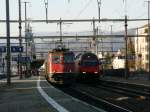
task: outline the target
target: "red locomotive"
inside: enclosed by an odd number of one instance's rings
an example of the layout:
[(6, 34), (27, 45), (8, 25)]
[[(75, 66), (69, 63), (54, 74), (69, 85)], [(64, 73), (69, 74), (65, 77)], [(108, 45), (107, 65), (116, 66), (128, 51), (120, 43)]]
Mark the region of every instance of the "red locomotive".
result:
[(55, 49), (51, 51), (49, 51), (48, 56), (45, 62), (45, 69), (46, 73), (45, 76), (47, 80), (53, 83), (60, 84), (69, 84), (73, 82), (74, 82), (75, 69), (74, 54), (73, 52), (69, 51), (69, 49), (62, 48), (58, 48), (56, 49)]
[(98, 58), (95, 54), (90, 52), (85, 52), (87, 53), (79, 54), (76, 58), (76, 70), (78, 73), (77, 79), (82, 79), (86, 78), (91, 79), (98, 79), (100, 77), (100, 73), (99, 62)]

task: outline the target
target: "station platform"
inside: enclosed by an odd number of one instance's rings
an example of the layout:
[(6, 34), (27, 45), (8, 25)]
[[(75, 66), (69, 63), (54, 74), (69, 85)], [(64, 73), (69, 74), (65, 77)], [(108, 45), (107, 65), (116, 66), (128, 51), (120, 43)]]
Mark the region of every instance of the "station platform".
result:
[(0, 80), (0, 112), (105, 112), (105, 111), (93, 106), (79, 100), (70, 96), (59, 90), (54, 87), (46, 81), (44, 77), (40, 76), (34, 76), (29, 78), (20, 80), (19, 77), (15, 77), (11, 79), (11, 83), (12, 82), (10, 86), (7, 86), (6, 81), (6, 79)]
[(130, 78), (126, 79), (123, 77), (119, 77), (109, 76), (105, 76), (100, 79), (104, 80), (111, 81), (125, 83), (133, 84), (137, 85), (141, 85), (150, 87), (150, 81), (148, 77), (148, 74), (143, 74), (145, 75), (139, 75), (132, 77), (128, 77)]

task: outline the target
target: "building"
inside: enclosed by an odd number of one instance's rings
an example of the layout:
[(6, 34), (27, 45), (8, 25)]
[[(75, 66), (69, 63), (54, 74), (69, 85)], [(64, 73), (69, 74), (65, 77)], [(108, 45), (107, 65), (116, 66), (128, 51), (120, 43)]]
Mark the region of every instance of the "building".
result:
[[(136, 61), (137, 59), (136, 64), (136, 68), (137, 70), (142, 69), (148, 71), (149, 71), (149, 57), (148, 52), (149, 54), (148, 43), (148, 35), (147, 37), (148, 31), (148, 25), (144, 25), (144, 26), (137, 28), (137, 37), (135, 37), (135, 47)], [(140, 36), (142, 37), (138, 36), (139, 35), (146, 35), (144, 36)]]

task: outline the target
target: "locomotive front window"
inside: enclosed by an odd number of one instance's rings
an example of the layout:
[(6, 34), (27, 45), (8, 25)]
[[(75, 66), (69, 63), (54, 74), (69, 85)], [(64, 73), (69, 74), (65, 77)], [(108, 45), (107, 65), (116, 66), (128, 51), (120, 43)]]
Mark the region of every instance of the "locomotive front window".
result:
[(74, 56), (70, 54), (65, 54), (64, 57), (64, 63), (73, 63), (74, 61)]
[(81, 65), (82, 63), (82, 66), (97, 66), (98, 65), (98, 61), (96, 60), (86, 60), (82, 61)]
[(60, 56), (52, 56), (52, 63), (57, 64), (61, 62)]

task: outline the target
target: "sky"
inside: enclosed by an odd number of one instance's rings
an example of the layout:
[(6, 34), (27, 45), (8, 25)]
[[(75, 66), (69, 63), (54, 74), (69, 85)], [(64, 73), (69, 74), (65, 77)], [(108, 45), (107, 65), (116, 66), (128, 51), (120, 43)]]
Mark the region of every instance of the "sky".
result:
[[(89, 19), (98, 18), (98, 9), (97, 0), (70, 0), (70, 3), (69, 0), (48, 0), (48, 18), (51, 19)], [(113, 18), (115, 19), (124, 18), (125, 12), (125, 7), (124, 9), (125, 4), (124, 2), (125, 0), (101, 0), (101, 18), (107, 18), (111, 19)], [(24, 1), (30, 2), (27, 6), (27, 14), (28, 18), (35, 19), (45, 19), (45, 9), (44, 0), (21, 0), (22, 2), (22, 19), (24, 19)], [(126, 5), (127, 13), (128, 18), (132, 19), (139, 18), (147, 18), (147, 2), (144, 1), (146, 0), (126, 0), (127, 1)], [(92, 30), (92, 24), (90, 23), (75, 23), (73, 24), (64, 24), (63, 27), (63, 32), (77, 32), (88, 31)], [(40, 32), (59, 32), (59, 28), (58, 24), (55, 23), (51, 24), (41, 23), (43, 24), (32, 24), (33, 29), (33, 33)], [(96, 26), (104, 30), (110, 30), (110, 25), (113, 25), (113, 30), (115, 31), (120, 29), (121, 27), (123, 30), (124, 23), (115, 23), (111, 22), (107, 23), (103, 23), (97, 23)], [(18, 21), (18, 0), (9, 0), (10, 4), (10, 19), (17, 19)], [(0, 7), (0, 20), (6, 19), (5, 15), (6, 11), (5, 2), (7, 0), (1, 0)], [(18, 24), (11, 24), (11, 35), (18, 35)], [(131, 22), (133, 23), (129, 23), (128, 27), (131, 28), (146, 24), (145, 22)], [(0, 31), (0, 36), (1, 36), (5, 35), (6, 31), (6, 24), (4, 23), (0, 23), (1, 30)], [(22, 32), (24, 32), (24, 24), (22, 25), (23, 27)]]

